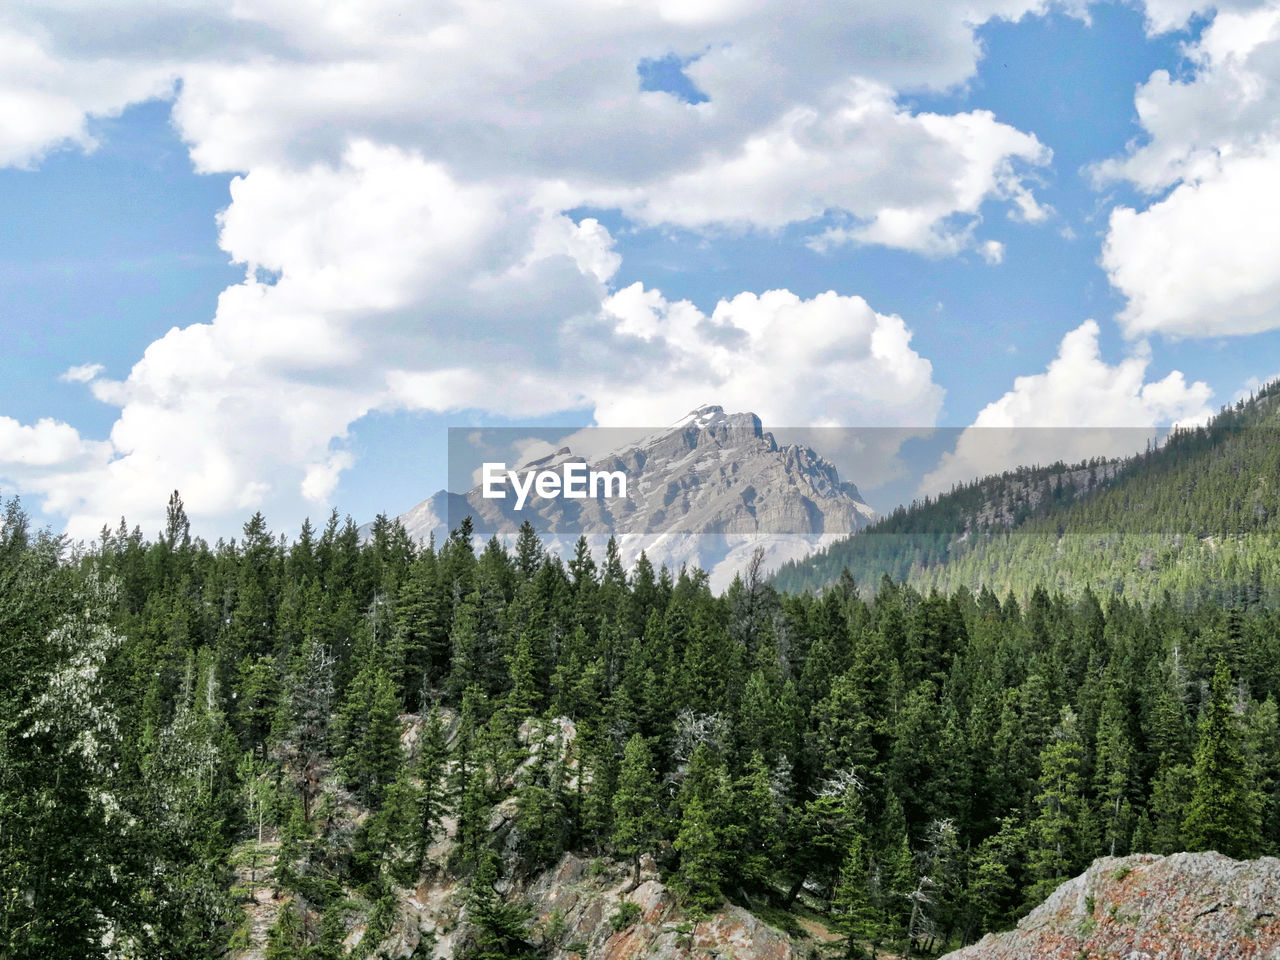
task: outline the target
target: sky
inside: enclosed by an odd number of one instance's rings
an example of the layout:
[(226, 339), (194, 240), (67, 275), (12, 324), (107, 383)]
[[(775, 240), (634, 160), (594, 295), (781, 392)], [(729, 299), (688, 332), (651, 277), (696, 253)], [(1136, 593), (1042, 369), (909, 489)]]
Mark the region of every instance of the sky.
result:
[(518, 5), (462, 0), (111, 0), (9, 0), (0, 18), (0, 496), (19, 495), (36, 521), (81, 539), (122, 518), (154, 534), (171, 490), (180, 489), (197, 534), (232, 537), (256, 509), (278, 530), (337, 510), (358, 520), (402, 512), (444, 485), (449, 426), (661, 427), (704, 402), (759, 414), (767, 427), (950, 427), (956, 439), (931, 475), (949, 480), (1058, 457), (1047, 430), (1012, 431), (998, 458), (972, 432), (988, 427), (1146, 427), (1196, 423), (1280, 372), (1280, 4), (1246, 0), (1113, 2), (1010, 0), (776, 3), (771, 0), (534, 0)]

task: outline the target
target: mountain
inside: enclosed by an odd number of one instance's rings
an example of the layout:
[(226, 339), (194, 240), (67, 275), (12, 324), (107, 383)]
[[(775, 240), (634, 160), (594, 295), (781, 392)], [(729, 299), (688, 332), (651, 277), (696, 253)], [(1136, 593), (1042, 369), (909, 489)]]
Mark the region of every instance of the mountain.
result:
[(1258, 960), (1280, 956), (1280, 860), (1270, 857), (1240, 862), (1215, 853), (1180, 853), (1165, 857), (1144, 854), (1096, 860), (1084, 874), (1061, 885), (1045, 902), (1031, 911), (1011, 932), (987, 935), (979, 942), (947, 955), (941, 960), (1022, 960), (1033, 956), (1045, 960), (1075, 960), (1086, 957), (1140, 958), (1144, 960), (1171, 960), (1194, 957), (1203, 960)]
[(879, 519), (853, 483), (842, 480), (835, 465), (805, 445), (779, 444), (754, 413), (727, 413), (717, 404), (699, 407), (670, 428), (590, 460), (563, 446), (553, 454), (523, 463), (516, 472), (559, 469), (566, 463), (587, 462), (590, 470), (621, 471), (629, 478), (626, 498), (531, 499), (518, 511), (516, 497), (485, 498), (479, 485), (464, 494), (440, 491), (398, 518), (412, 538), (424, 541), (434, 535), (439, 543), (464, 516), (471, 516), (476, 536), (514, 537), (523, 521), (529, 520), (552, 552), (570, 555), (579, 536), (584, 535), (599, 555), (609, 537), (616, 537), (625, 563), (633, 562), (643, 549), (654, 564), (664, 563), (673, 568), (685, 563), (708, 569), (714, 587), (725, 587), (759, 546), (766, 551), (766, 569), (805, 555)]
[[(811, 590), (835, 581), (846, 568), (862, 586), (875, 585), (885, 573), (924, 589), (988, 588), (1024, 594), (1037, 584), (1073, 592), (1087, 586), (1098, 592), (1152, 602), (1167, 593), (1187, 599), (1216, 601), (1280, 599), (1272, 586), (1280, 567), (1280, 387), (1271, 383), (1254, 397), (1225, 409), (1205, 426), (1175, 431), (1160, 444), (1130, 458), (1028, 468), (991, 476), (896, 511), (858, 533), (778, 570), (774, 583), (782, 590)], [(1237, 596), (1242, 589), (1261, 591), (1254, 597)]]

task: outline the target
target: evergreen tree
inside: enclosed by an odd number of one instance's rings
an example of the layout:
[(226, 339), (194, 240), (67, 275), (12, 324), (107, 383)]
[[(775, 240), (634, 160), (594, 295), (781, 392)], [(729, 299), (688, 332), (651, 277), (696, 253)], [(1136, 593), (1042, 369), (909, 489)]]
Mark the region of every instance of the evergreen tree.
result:
[(630, 738), (624, 752), (617, 788), (613, 796), (614, 846), (619, 854), (631, 861), (633, 868), (633, 885), (639, 883), (640, 859), (642, 854), (650, 849), (657, 838), (660, 825), (657, 784), (654, 773), (652, 756), (644, 739), (637, 733)]
[(1225, 662), (1219, 661), (1214, 673), (1209, 701), (1203, 711), (1199, 728), (1199, 742), (1195, 752), (1191, 801), (1182, 828), (1190, 850), (1215, 850), (1228, 856), (1242, 858), (1255, 855), (1261, 843), (1262, 798), (1250, 776), (1244, 755), (1240, 723), (1232, 708), (1232, 683), (1230, 671)]
[(744, 885), (766, 889), (773, 876), (782, 850), (780, 815), (771, 780), (771, 769), (765, 762), (763, 755), (757, 752), (753, 756), (743, 777), (734, 784), (734, 806), (733, 817), (736, 827), (738, 854), (735, 872)]
[(680, 823), (673, 845), (681, 858), (671, 882), (683, 899), (697, 911), (711, 911), (721, 902), (730, 852), (736, 849), (741, 835), (728, 821), (732, 807), (732, 797), (726, 771), (707, 744), (700, 744), (695, 751), (679, 795)]
[(833, 899), (834, 926), (843, 936), (843, 955), (847, 958), (862, 958), (866, 956), (865, 946), (870, 946), (870, 957), (874, 960), (877, 949), (883, 940), (883, 929), (881, 916), (872, 901), (871, 888), (874, 882), (874, 866), (869, 856), (865, 836), (855, 832), (841, 870), (839, 880)]
[(335, 694), (334, 680), (335, 660), (329, 652), (313, 640), (307, 640), (299, 653), (282, 708), (280, 723), (282, 729), (277, 754), (301, 796), (303, 818), (309, 823), (314, 799), (318, 793), (327, 753), (329, 721)]
[(418, 748), (419, 752), (412, 771), (417, 787), (414, 803), (412, 846), (416, 869), (419, 873), (426, 866), (428, 853), (436, 833), (450, 807), (445, 779), (448, 763), (448, 754), (443, 725), (438, 708), (433, 707), (423, 725)]
[(1041, 770), (1035, 801), (1038, 812), (1030, 827), (1033, 843), (1029, 856), (1029, 868), (1034, 884), (1028, 894), (1028, 903), (1035, 904), (1075, 872), (1085, 855), (1081, 826), (1085, 810), (1082, 779), (1083, 750), (1076, 713), (1066, 708), (1048, 743), (1041, 753)]

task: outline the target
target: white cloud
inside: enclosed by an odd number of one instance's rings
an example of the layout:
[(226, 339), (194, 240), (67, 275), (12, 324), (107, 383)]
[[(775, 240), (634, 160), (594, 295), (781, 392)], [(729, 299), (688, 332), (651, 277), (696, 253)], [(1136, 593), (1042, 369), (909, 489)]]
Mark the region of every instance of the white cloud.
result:
[(48, 467), (69, 465), (93, 452), (92, 445), (83, 440), (77, 430), (68, 424), (48, 418), (41, 419), (33, 425), (24, 425), (12, 418), (0, 416), (0, 467)]
[[(611, 237), (592, 220), (577, 225), (557, 214), (516, 205), (497, 188), (461, 185), (442, 168), (408, 152), (357, 142), (339, 163), (290, 172), (264, 167), (233, 183), (233, 203), (222, 218), (221, 244), (251, 275), (222, 293), (213, 321), (172, 330), (151, 345), (123, 381), (91, 379), (95, 397), (122, 409), (109, 437), (114, 457), (81, 476), (59, 477), (60, 503), (73, 505), (67, 528), (76, 536), (91, 535), (109, 516), (153, 517), (172, 488), (181, 489), (195, 519), (237, 515), (274, 497), (325, 503), (355, 458), (341, 447), (351, 424), (371, 411), (400, 404), (388, 383), (389, 369), (438, 366), (442, 359), (481, 366), (500, 352), (493, 341), (507, 339), (512, 355), (526, 353), (534, 370), (551, 356), (521, 345), (522, 336), (553, 336), (566, 311), (597, 311), (605, 291), (595, 273), (611, 269)], [(274, 285), (257, 282), (259, 267), (279, 274)]]
[(337, 451), (326, 460), (320, 463), (313, 463), (307, 467), (301, 486), (301, 493), (310, 502), (320, 504), (328, 503), (338, 483), (341, 472), (354, 466), (355, 458), (347, 451)]
[(1247, 400), (1256, 394), (1263, 386), (1274, 383), (1280, 379), (1280, 370), (1267, 376), (1254, 375), (1247, 378), (1232, 398), (1233, 403)]
[(997, 265), (1003, 262), (1005, 248), (1003, 244), (997, 241), (989, 240), (984, 243), (980, 248), (980, 252), (986, 262), (993, 265)]
[(1152, 34), (1160, 34), (1185, 28), (1192, 17), (1206, 15), (1216, 11), (1223, 12), (1247, 11), (1268, 5), (1269, 0), (1144, 0), (1148, 32)]
[(12, 418), (0, 415), (0, 487), (7, 487), (6, 494), (15, 490), (38, 495), (47, 510), (65, 513), (73, 507), (74, 497), (68, 494), (71, 488), (80, 485), (107, 461), (111, 453), (110, 444), (85, 439), (72, 425), (45, 417), (28, 426)]
[[(1003, 251), (981, 235), (981, 215), (994, 203), (1029, 221), (1045, 217), (1028, 172), (1049, 159), (1038, 140), (979, 110), (950, 116), (903, 108), (900, 93), (948, 90), (969, 80), (981, 53), (977, 25), (1047, 8), (1045, 0), (792, 5), (770, 0), (683, 2), (548, 0), (499, 7), (470, 0), (428, 6), (406, 0), (352, 0), (315, 7), (277, 0), (97, 4), (82, 0), (13, 0), (0, 15), (0, 38), (14, 54), (0, 70), (0, 106), (15, 122), (0, 135), (0, 164), (29, 164), (64, 143), (90, 149), (89, 121), (150, 97), (175, 95), (173, 119), (199, 170), (236, 172), (219, 242), (249, 276), (222, 293), (215, 317), (158, 338), (120, 381), (85, 363), (63, 375), (120, 410), (109, 439), (71, 470), (52, 462), (34, 484), (79, 536), (122, 514), (152, 525), (176, 486), (196, 519), (227, 530), (270, 497), (327, 501), (354, 457), (344, 444), (351, 425), (372, 411), (476, 409), (527, 416), (590, 408), (600, 424), (664, 422), (709, 399), (783, 423), (933, 423), (942, 397), (902, 318), (876, 313), (862, 298), (827, 293), (806, 301), (784, 290), (726, 298), (708, 314), (641, 285), (611, 290), (620, 263), (609, 232), (595, 219), (570, 220), (562, 212), (589, 203), (614, 205), (641, 222), (715, 232), (727, 226), (768, 230), (832, 212), (839, 226), (815, 242), (879, 244), (944, 256), (972, 249), (991, 261)], [(709, 100), (696, 106), (639, 86), (638, 63), (673, 53), (693, 59), (685, 72)]]
[(657, 426), (670, 422), (712, 398), (730, 411), (750, 410), (776, 425), (889, 425), (933, 423), (941, 406), (942, 391), (932, 380), (932, 365), (910, 346), (911, 333), (900, 317), (876, 313), (862, 298), (826, 292), (806, 301), (786, 290), (742, 294), (720, 301), (709, 316), (687, 301), (668, 301), (661, 293), (637, 282), (607, 297), (599, 315), (581, 328), (553, 368), (483, 368), (396, 372), (389, 381), (397, 401), (407, 407), (437, 411), (472, 407), (502, 412), (519, 409), (532, 416), (574, 407), (592, 407), (599, 427)]
[(87, 383), (92, 381), (105, 369), (102, 364), (94, 363), (75, 365), (70, 367), (58, 378), (62, 381), (72, 383)]
[(708, 317), (687, 301), (669, 302), (657, 290), (646, 290), (636, 283), (612, 295), (605, 305), (606, 315), (614, 319), (618, 332), (664, 348), (669, 359), (652, 384), (635, 381), (601, 382), (595, 391), (597, 422), (606, 427), (668, 422), (713, 397), (728, 410), (751, 410), (771, 424), (812, 426), (932, 424), (941, 405), (942, 391), (932, 382), (932, 365), (911, 347), (911, 332), (900, 317), (876, 313), (861, 297), (826, 292), (806, 301), (786, 290), (741, 294), (719, 303)]
[(1115, 365), (1106, 363), (1101, 354), (1098, 324), (1090, 319), (1064, 337), (1054, 358), (1043, 373), (1016, 378), (1012, 389), (980, 411), (972, 426), (961, 432), (955, 447), (921, 483), (921, 493), (937, 494), (956, 484), (1023, 465), (1074, 462), (1097, 456), (1119, 456), (1141, 451), (1148, 440), (1156, 437), (1156, 427), (1198, 424), (1210, 418), (1212, 390), (1203, 382), (1187, 383), (1182, 373), (1175, 370), (1157, 382), (1145, 379), (1151, 359), (1144, 346)]
[[(473, 0), (426, 6), (404, 0), (350, 0), (317, 8), (270, 0), (239, 0), (229, 15), (219, 3), (145, 5), (127, 0), (107, 13), (85, 2), (14, 0), (8, 12), (15, 50), (35, 49), (16, 74), (83, 79), (66, 101), (67, 116), (20, 154), (24, 161), (69, 138), (86, 142), (85, 117), (113, 112), (179, 84), (173, 116), (200, 170), (239, 172), (297, 168), (339, 158), (354, 139), (418, 152), (469, 180), (518, 179), (560, 184), (568, 206), (609, 195), (649, 220), (700, 226), (729, 223), (768, 227), (813, 217), (829, 208), (845, 211), (861, 226), (854, 239), (943, 253), (968, 238), (941, 223), (948, 215), (972, 216), (984, 200), (1008, 201), (1031, 217), (1040, 212), (1016, 163), (1042, 163), (1048, 154), (1037, 141), (979, 111), (958, 115), (912, 114), (895, 105), (895, 90), (947, 90), (970, 79), (981, 51), (974, 29), (986, 20), (1044, 11), (1049, 0), (981, 0), (963, 7), (920, 0), (892, 5), (850, 5), (830, 0), (801, 9), (773, 0), (687, 4), (547, 0), (501, 9)], [(692, 106), (667, 93), (640, 90), (637, 64), (672, 53), (693, 58), (686, 71), (710, 101)], [(709, 196), (688, 213), (683, 201), (706, 185), (745, 179), (750, 191), (736, 203)], [(39, 99), (40, 84), (27, 84), (33, 98), (12, 113), (53, 118), (60, 113)]]
[(698, 166), (657, 182), (596, 198), (617, 204), (641, 221), (697, 228), (715, 225), (778, 228), (838, 210), (853, 220), (855, 225), (828, 228), (814, 243), (824, 250), (845, 242), (878, 244), (936, 255), (952, 254), (973, 245), (972, 230), (980, 208), (988, 200), (1008, 200), (1028, 220), (1046, 216), (1026, 185), (1024, 166), (1047, 164), (1051, 153), (1035, 137), (998, 122), (987, 110), (955, 115), (913, 114), (897, 105), (888, 89), (859, 82), (828, 109), (798, 106), (727, 154), (708, 156)]
[(0, 47), (5, 53), (0, 62), (0, 114), (5, 120), (0, 126), (0, 166), (30, 167), (51, 150), (69, 145), (86, 151), (96, 146), (86, 123), (89, 115), (108, 116), (119, 113), (127, 104), (169, 94), (174, 84), (173, 68), (160, 57), (143, 63), (99, 59), (74, 61), (58, 54), (39, 34), (13, 29), (0, 18)]
[[(1112, 211), (1102, 261), (1113, 284), (1128, 299), (1119, 319), (1126, 333), (1134, 337), (1157, 333), (1176, 337), (1241, 335), (1280, 327), (1280, 226), (1280, 11), (1280, 5), (1218, 4), (1218, 13), (1187, 52), (1195, 71), (1186, 81), (1157, 70), (1137, 92), (1136, 105), (1147, 139), (1122, 157), (1098, 166), (1099, 180), (1124, 178), (1157, 199), (1144, 209), (1120, 207)], [(1158, 29), (1174, 28), (1199, 6), (1189, 3), (1148, 4), (1149, 17)]]
[(1140, 212), (1124, 207), (1113, 210), (1101, 260), (1113, 284), (1128, 298), (1119, 320), (1130, 337), (1156, 333), (1185, 337), (1248, 334), (1280, 327), (1280, 145), (1279, 141), (1259, 153), (1223, 161), (1214, 177), (1181, 184), (1166, 198)]

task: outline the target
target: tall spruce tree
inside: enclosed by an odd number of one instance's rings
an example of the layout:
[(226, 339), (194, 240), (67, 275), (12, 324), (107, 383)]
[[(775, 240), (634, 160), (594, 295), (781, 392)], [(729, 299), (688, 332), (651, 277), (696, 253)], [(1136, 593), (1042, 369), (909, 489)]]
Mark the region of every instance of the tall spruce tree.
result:
[(639, 884), (641, 854), (650, 850), (658, 837), (660, 822), (659, 795), (652, 756), (643, 737), (637, 733), (630, 738), (624, 751), (617, 787), (613, 797), (613, 818), (614, 822), (613, 843), (617, 852), (631, 862), (633, 869), (633, 884)]
[(1202, 713), (1193, 770), (1193, 792), (1182, 829), (1190, 850), (1214, 850), (1232, 857), (1244, 858), (1256, 855), (1261, 844), (1262, 797), (1251, 779), (1244, 755), (1241, 725), (1233, 710), (1233, 685), (1230, 671), (1224, 661), (1219, 661), (1213, 676), (1209, 700)]

